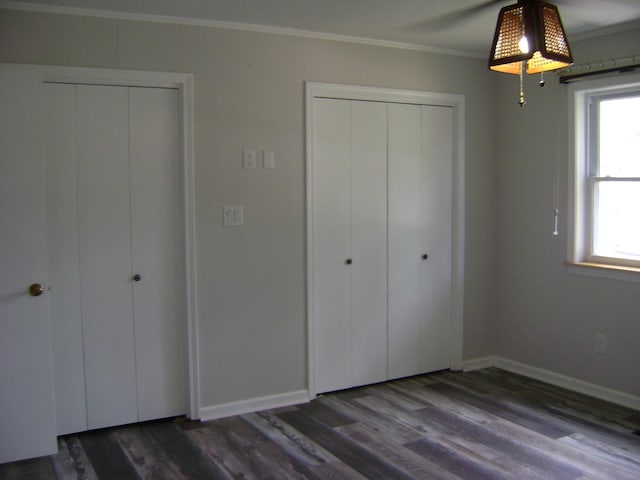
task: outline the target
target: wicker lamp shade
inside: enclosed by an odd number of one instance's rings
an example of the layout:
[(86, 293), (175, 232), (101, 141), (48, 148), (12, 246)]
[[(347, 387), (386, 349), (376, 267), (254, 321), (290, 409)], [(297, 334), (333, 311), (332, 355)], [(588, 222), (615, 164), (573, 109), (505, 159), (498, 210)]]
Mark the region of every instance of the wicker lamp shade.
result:
[(539, 73), (565, 67), (571, 64), (573, 60), (557, 7), (544, 1), (532, 0), (521, 0), (516, 4), (502, 8), (499, 15), (489, 60), (489, 68), (495, 71), (519, 75), (521, 71), (521, 62), (526, 62), (525, 71), (529, 74)]

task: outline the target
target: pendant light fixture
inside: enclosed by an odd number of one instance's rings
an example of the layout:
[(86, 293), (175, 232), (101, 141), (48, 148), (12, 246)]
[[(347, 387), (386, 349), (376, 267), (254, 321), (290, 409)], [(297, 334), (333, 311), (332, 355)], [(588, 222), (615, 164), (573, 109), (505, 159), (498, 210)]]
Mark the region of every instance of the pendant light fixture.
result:
[[(573, 60), (557, 7), (544, 1), (536, 0), (518, 0), (518, 3), (502, 8), (499, 14), (488, 64), (491, 70), (520, 76), (520, 106), (524, 105), (524, 96), (522, 82), (523, 73), (534, 74), (566, 67), (571, 64)], [(539, 85), (544, 86), (544, 81), (542, 77)]]

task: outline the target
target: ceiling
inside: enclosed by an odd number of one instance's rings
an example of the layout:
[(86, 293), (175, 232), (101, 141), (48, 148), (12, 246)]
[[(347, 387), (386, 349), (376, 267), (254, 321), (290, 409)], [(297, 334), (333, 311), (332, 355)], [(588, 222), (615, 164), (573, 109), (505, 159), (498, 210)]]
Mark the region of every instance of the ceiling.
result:
[[(29, 9), (39, 5), (48, 11), (67, 11), (71, 13), (94, 13), (100, 15), (136, 14), (175, 17), (201, 22), (228, 23), (230, 27), (245, 26), (250, 29), (262, 26), (300, 30), (313, 33), (355, 37), (383, 42), (408, 44), (415, 47), (476, 56), (488, 55), (499, 8), (516, 2), (516, 0), (505, 0), (464, 18), (459, 15), (459, 11), (487, 3), (487, 0), (18, 0), (8, 1), (0, 0), (0, 6)], [(569, 40), (583, 38), (607, 31), (640, 27), (640, 0), (551, 0), (559, 9)], [(443, 26), (441, 20), (448, 15), (456, 20)], [(68, 6), (79, 10), (67, 10)]]

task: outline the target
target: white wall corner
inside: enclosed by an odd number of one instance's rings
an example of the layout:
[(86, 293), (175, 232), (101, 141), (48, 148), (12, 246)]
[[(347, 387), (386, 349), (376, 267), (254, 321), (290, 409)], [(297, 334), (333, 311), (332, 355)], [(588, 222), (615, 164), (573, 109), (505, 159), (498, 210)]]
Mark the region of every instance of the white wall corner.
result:
[(285, 393), (243, 400), (216, 405), (201, 407), (199, 412), (201, 421), (204, 421), (256, 412), (264, 410), (289, 406), (310, 402), (310, 396), (308, 390), (299, 390)]
[(462, 372), (468, 372), (485, 368), (496, 366), (497, 361), (499, 357), (491, 356), (487, 356), (463, 361), (462, 366)]
[(576, 392), (591, 396), (592, 397), (636, 410), (640, 410), (640, 397), (587, 382), (551, 371), (514, 361), (506, 358), (494, 356), (488, 356), (475, 359), (466, 360), (463, 364), (463, 371), (467, 372), (484, 368), (495, 367)]

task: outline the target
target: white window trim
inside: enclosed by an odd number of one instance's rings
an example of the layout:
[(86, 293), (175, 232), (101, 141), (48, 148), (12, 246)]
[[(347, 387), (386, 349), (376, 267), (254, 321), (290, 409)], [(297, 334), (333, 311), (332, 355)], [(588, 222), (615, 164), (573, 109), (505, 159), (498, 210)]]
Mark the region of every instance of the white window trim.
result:
[(640, 268), (618, 265), (610, 259), (589, 255), (590, 243), (587, 238), (592, 215), (584, 213), (590, 208), (587, 173), (588, 169), (587, 147), (588, 143), (589, 99), (609, 92), (616, 93), (640, 88), (640, 73), (591, 80), (585, 80), (570, 84), (568, 102), (569, 120), (568, 131), (569, 135), (568, 150), (568, 216), (568, 256), (567, 261), (569, 273), (640, 283)]

